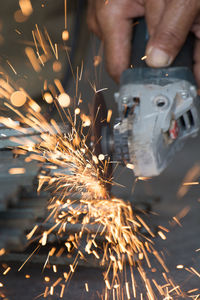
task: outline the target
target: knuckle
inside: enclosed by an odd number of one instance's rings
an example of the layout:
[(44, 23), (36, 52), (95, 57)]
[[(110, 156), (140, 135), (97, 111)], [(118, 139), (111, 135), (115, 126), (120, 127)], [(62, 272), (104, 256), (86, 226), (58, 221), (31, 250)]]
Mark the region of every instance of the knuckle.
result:
[(183, 9), (189, 12), (193, 11), (193, 12), (197, 14), (200, 9), (200, 1), (198, 0), (178, 0), (178, 1), (176, 0), (176, 5), (180, 7), (180, 9)]
[(181, 33), (182, 32), (174, 31), (173, 29), (171, 30), (166, 30), (162, 32), (159, 33), (156, 38), (157, 42), (162, 49), (163, 47), (163, 50), (170, 49), (174, 51), (174, 50), (178, 51), (183, 42), (183, 38), (184, 39)]

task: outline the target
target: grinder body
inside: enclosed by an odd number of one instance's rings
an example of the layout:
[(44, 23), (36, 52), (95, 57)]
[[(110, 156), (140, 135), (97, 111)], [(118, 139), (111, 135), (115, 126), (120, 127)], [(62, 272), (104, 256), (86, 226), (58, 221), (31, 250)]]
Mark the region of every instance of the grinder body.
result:
[(144, 19), (140, 19), (134, 29), (132, 57), (132, 67), (124, 72), (121, 77), (120, 83), (119, 92), (115, 94), (115, 100), (118, 106), (119, 118), (115, 119), (115, 124), (113, 130), (113, 147), (115, 160), (124, 162), (125, 164), (130, 163), (133, 165), (135, 176), (141, 176), (150, 177), (159, 175), (171, 161), (176, 152), (180, 150), (187, 138), (196, 136), (199, 129), (200, 100), (197, 94), (197, 90), (194, 78), (192, 73), (193, 41), (193, 36), (189, 35), (186, 42), (172, 66), (165, 68), (156, 69), (147, 67), (145, 61), (141, 59), (145, 52), (146, 44), (148, 40), (148, 34), (146, 24)]
[(183, 67), (175, 67), (164, 69), (153, 69), (147, 68), (126, 70), (122, 76), (119, 92), (115, 96), (118, 107), (119, 117), (115, 122), (113, 131), (114, 135), (114, 142), (115, 160), (133, 164), (135, 175), (149, 177), (158, 175), (164, 170), (171, 160), (176, 152), (182, 148), (184, 142), (187, 138), (196, 136), (199, 129), (199, 100), (191, 71), (187, 68)]

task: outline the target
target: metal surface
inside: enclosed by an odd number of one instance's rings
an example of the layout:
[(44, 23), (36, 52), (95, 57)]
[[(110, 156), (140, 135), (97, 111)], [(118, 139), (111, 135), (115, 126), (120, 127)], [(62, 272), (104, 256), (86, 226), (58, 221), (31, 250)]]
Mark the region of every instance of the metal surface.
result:
[[(21, 145), (26, 144), (28, 139), (29, 142), (37, 143), (41, 141), (40, 134), (31, 128), (24, 128), (25, 133), (19, 132), (13, 129), (9, 129), (4, 126), (0, 126), (0, 186), (1, 190), (0, 197), (0, 249), (3, 248), (14, 251), (21, 251), (25, 249), (29, 243), (26, 237), (27, 231), (32, 229), (38, 221), (44, 220), (47, 214), (47, 202), (50, 196), (50, 193), (44, 192), (37, 194), (38, 181), (37, 177), (41, 170), (43, 165), (41, 162), (26, 160), (31, 153), (24, 151), (24, 155), (16, 154), (15, 147)], [(61, 125), (60, 128), (63, 133), (68, 132), (69, 128)]]
[[(1, 189), (0, 198), (0, 249), (3, 248), (7, 250), (24, 250), (28, 243), (26, 236), (27, 230), (33, 228), (39, 218), (44, 218), (46, 214), (46, 208), (48, 197), (48, 193), (39, 195), (37, 193), (37, 176), (42, 166), (37, 162), (31, 162), (27, 163), (24, 161), (24, 157), (17, 157), (13, 156), (12, 151), (0, 151), (0, 185)], [(25, 173), (19, 174), (10, 174), (9, 170), (18, 168), (23, 169)]]

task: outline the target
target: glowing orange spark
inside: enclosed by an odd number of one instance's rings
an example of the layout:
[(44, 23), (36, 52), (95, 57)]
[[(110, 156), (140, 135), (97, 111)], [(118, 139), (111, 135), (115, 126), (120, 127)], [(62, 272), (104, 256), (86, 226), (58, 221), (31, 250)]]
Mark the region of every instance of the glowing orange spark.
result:
[(53, 102), (53, 98), (51, 94), (48, 92), (46, 92), (46, 94), (45, 92), (43, 96), (45, 101), (49, 104), (51, 104)]
[(26, 102), (27, 99), (26, 96), (23, 91), (14, 91), (16, 92), (12, 93), (10, 98), (11, 102), (14, 106), (19, 107), (23, 106)]
[(14, 175), (19, 174), (24, 174), (26, 172), (25, 168), (10, 168), (8, 172), (10, 172), (8, 173)]
[(68, 30), (64, 30), (62, 33), (62, 37), (63, 41), (67, 41), (69, 38), (69, 34)]
[(36, 72), (40, 72), (41, 71), (41, 67), (35, 54), (34, 50), (30, 47), (26, 47), (25, 50), (25, 52), (33, 68)]
[(6, 275), (11, 269), (11, 267), (8, 267), (3, 273), (3, 275)]
[(33, 10), (31, 3), (31, 1), (29, 0), (19, 0), (19, 5), (24, 16), (30, 16), (32, 14)]
[(0, 249), (0, 256), (3, 256), (6, 252), (4, 248)]
[(69, 95), (65, 93), (61, 93), (58, 97), (58, 101), (60, 105), (60, 106), (65, 108), (69, 106), (71, 101)]

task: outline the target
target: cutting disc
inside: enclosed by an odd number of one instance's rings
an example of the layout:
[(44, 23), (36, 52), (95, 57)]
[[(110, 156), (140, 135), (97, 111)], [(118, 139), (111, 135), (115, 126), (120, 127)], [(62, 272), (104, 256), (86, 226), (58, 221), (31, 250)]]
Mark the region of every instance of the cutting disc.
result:
[[(110, 125), (107, 121), (107, 108), (104, 99), (103, 94), (100, 92), (95, 94), (92, 105), (92, 128), (91, 143), (91, 147), (93, 152), (97, 157), (101, 154), (104, 154), (107, 160), (110, 161), (112, 153), (109, 145), (109, 141), (111, 137), (111, 130)], [(112, 172), (112, 168), (111, 163), (109, 163), (106, 169), (106, 171), (103, 175), (104, 178), (106, 178), (110, 179)], [(109, 185), (110, 187), (111, 189), (111, 185)]]

